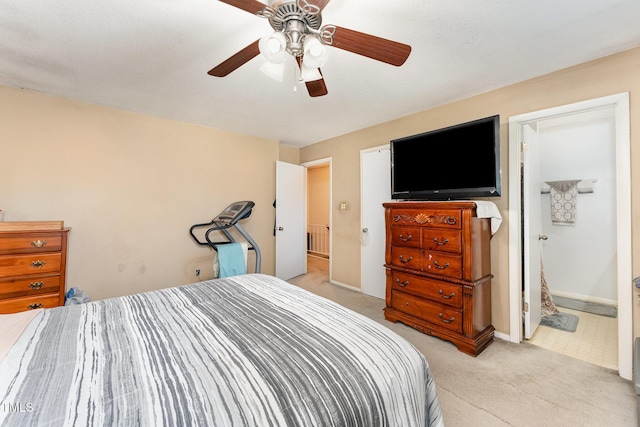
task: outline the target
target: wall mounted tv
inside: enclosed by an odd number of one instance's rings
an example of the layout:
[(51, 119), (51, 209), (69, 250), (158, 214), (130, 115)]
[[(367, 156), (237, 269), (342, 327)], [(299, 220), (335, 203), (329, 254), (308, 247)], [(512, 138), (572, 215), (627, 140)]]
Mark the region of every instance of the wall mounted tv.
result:
[(500, 149), (499, 138), (499, 115), (492, 116), (436, 130), (392, 140), (390, 145), (391, 161), (391, 177), (392, 199), (434, 200), (467, 199), (482, 197), (496, 197), (501, 195)]

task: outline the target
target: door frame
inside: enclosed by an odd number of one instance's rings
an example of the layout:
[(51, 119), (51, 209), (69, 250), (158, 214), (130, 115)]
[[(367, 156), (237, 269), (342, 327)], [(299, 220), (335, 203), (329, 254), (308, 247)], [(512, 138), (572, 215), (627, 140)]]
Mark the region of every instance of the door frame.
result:
[[(329, 168), (329, 241), (329, 282), (332, 282), (332, 270), (333, 254), (332, 250), (333, 244), (333, 227), (332, 223), (333, 211), (333, 204), (332, 191), (333, 187), (332, 182), (333, 179), (332, 174), (332, 157), (328, 157), (302, 163), (300, 165), (305, 168), (305, 207), (305, 212), (308, 205), (308, 192), (306, 188), (307, 184), (307, 169), (314, 166), (324, 165), (327, 164)], [(305, 216), (305, 231), (307, 228), (307, 219)], [(305, 259), (306, 261), (306, 254)]]
[(521, 226), (520, 163), (522, 159), (521, 147), (522, 139), (522, 128), (525, 124), (588, 110), (613, 107), (615, 117), (616, 183), (616, 218), (618, 313), (618, 368), (620, 377), (630, 380), (632, 376), (633, 343), (632, 299), (631, 204), (631, 190), (629, 92), (617, 94), (510, 117), (509, 122), (509, 263), (510, 303), (510, 341), (519, 343), (523, 340), (521, 291), (522, 287), (522, 267), (521, 263), (522, 249), (520, 244), (521, 234)]

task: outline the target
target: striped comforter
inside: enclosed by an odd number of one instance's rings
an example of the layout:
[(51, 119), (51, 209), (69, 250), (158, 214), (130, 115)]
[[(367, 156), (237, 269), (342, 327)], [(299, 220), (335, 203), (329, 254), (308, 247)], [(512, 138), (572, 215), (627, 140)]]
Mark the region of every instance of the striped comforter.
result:
[(0, 425), (154, 426), (397, 426), (401, 427), (442, 425), (442, 417), (432, 376), (424, 358), (411, 344), (377, 323), (325, 299), (270, 276), (253, 274), (220, 279), (135, 295), (42, 311), (28, 326), (0, 366)]

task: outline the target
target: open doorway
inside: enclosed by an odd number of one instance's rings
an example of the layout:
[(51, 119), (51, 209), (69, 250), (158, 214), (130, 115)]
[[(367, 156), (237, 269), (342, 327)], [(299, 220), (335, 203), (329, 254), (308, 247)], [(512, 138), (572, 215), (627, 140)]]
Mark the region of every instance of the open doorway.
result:
[(318, 161), (302, 164), (306, 167), (307, 180), (307, 232), (306, 236), (307, 260), (308, 272), (325, 277), (329, 282), (331, 258), (331, 159), (323, 159)]
[[(510, 118), (510, 182), (523, 184), (510, 186), (510, 228), (511, 340), (519, 342), (524, 338), (535, 338), (542, 296), (540, 285), (552, 270), (551, 292), (588, 301), (602, 301), (617, 305), (617, 366), (622, 378), (630, 379), (632, 352), (630, 285), (631, 281), (629, 133), (628, 94), (621, 94)], [(550, 195), (544, 186), (562, 180), (574, 182), (574, 224), (550, 224), (553, 213)], [(603, 241), (608, 241), (609, 248), (600, 251)], [(606, 234), (597, 238), (590, 234), (602, 232)], [(577, 183), (582, 186), (583, 194), (578, 193)], [(576, 218), (580, 220), (582, 229), (578, 229)], [(604, 216), (611, 224), (601, 223)], [(538, 155), (528, 157), (529, 150)], [(574, 178), (565, 174), (575, 174)]]
[[(541, 323), (530, 337), (525, 334), (530, 343), (611, 369), (618, 370), (616, 247), (615, 118), (613, 107), (578, 112), (537, 121), (535, 125), (536, 138), (527, 145), (537, 144), (537, 164), (528, 166), (537, 167), (538, 184), (529, 183), (530, 197), (524, 197), (523, 212), (530, 212), (522, 219), (526, 230), (528, 221), (534, 218), (540, 223), (537, 241), (524, 247), (525, 259), (529, 250), (539, 253), (540, 272), (536, 271), (543, 285), (541, 289)], [(527, 205), (526, 201), (535, 198), (537, 202)], [(530, 210), (539, 209), (534, 216)]]

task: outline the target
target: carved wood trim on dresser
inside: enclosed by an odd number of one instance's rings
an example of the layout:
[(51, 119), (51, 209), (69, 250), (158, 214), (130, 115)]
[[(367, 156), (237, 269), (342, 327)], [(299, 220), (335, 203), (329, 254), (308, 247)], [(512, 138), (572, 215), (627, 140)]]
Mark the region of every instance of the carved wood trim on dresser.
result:
[(386, 243), (385, 261), (386, 275), (386, 296), (385, 319), (394, 322), (399, 321), (420, 331), (453, 342), (460, 351), (477, 357), (493, 340), (494, 328), (491, 324), (491, 265), (490, 244), (491, 234), (489, 218), (477, 218), (475, 202), (454, 202), (401, 202), (385, 203)]
[(40, 308), (48, 308), (64, 305), (68, 236), (70, 229), (63, 227), (59, 220), (49, 222), (28, 222), (0, 223), (0, 314), (12, 313)]

